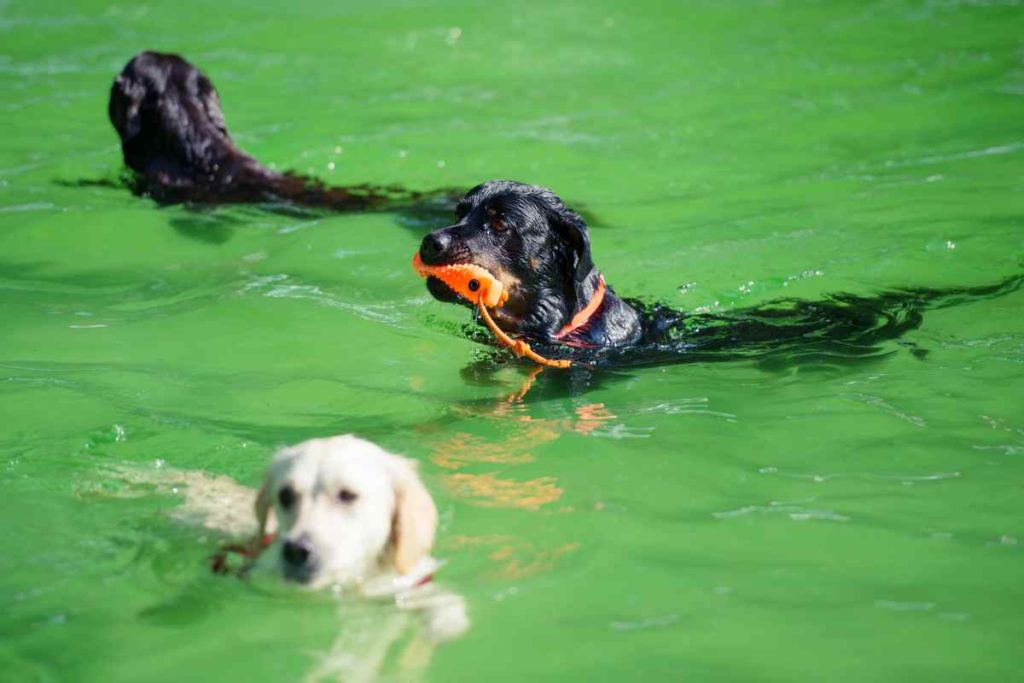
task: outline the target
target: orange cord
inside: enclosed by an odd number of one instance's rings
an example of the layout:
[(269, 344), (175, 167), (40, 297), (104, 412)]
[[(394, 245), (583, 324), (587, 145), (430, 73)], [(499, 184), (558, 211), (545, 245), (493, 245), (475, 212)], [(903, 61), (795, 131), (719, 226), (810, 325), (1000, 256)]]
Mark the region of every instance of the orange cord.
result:
[(507, 347), (518, 357), (525, 357), (540, 365), (562, 369), (570, 367), (572, 363), (570, 360), (564, 360), (548, 359), (534, 352), (527, 342), (511, 338), (495, 324), (482, 300), (477, 302), (479, 313), (487, 326), (496, 337), (499, 342)]
[(557, 360), (545, 358), (533, 351), (526, 341), (513, 339), (498, 327), (490, 315), (487, 307), (499, 307), (507, 300), (508, 294), (503, 288), (502, 283), (484, 268), (471, 264), (457, 264), (445, 266), (431, 266), (423, 264), (418, 252), (414, 256), (412, 266), (421, 277), (433, 276), (440, 280), (448, 287), (476, 305), (484, 322), (501, 344), (507, 347), (518, 357), (525, 357), (542, 366), (566, 369), (572, 365), (571, 360)]

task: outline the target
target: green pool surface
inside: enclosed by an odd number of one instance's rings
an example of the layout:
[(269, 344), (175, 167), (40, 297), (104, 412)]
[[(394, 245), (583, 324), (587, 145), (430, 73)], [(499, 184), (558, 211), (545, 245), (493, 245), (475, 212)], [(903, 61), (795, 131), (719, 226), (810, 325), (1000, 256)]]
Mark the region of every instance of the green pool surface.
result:
[(344, 629), (343, 653), (358, 661), (398, 611), (318, 594), (271, 590), (208, 573), (205, 559), (224, 539), (175, 520), (181, 492), (130, 483), (122, 472), (164, 469), (226, 475), (254, 487), (278, 445), (349, 430), (416, 459), (441, 511), (438, 583), (465, 596), (473, 626), (414, 667), (401, 655), (408, 633), (386, 655), (381, 680), (513, 680), (1006, 681), (1024, 678), (1024, 292), (929, 312), (921, 325), (869, 363), (790, 364), (768, 370), (752, 362), (687, 364), (610, 373), (589, 390), (560, 392), (546, 370), (521, 402), (507, 400), (527, 379), (528, 365), (467, 372), (491, 351), (463, 335), (469, 311), (432, 301), (408, 262), (429, 225), (394, 214), (288, 214), (262, 207), (162, 208), (113, 184), (123, 169), (105, 103), (113, 76), (141, 48), (180, 52), (211, 75), (236, 141), (260, 160), (337, 183), (379, 182), (427, 190), (507, 177), (545, 185), (598, 220), (591, 232), (595, 261), (618, 293), (687, 310), (727, 311), (787, 296), (815, 299), (834, 291), (868, 295), (895, 287), (983, 285), (1024, 271), (1024, 7), (1018, 2), (613, 2), (125, 3), (12, 1), (0, 3), (0, 586), (0, 679), (7, 681), (310, 681)]

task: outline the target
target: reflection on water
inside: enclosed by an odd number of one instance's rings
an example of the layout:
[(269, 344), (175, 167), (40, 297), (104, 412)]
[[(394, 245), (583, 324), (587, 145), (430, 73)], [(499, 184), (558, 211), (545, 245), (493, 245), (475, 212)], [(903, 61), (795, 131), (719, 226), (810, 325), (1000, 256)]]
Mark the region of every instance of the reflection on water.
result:
[(545, 505), (558, 501), (564, 492), (556, 485), (553, 476), (524, 481), (504, 479), (492, 474), (454, 474), (446, 476), (446, 487), (450, 494), (474, 504), (486, 507), (515, 507), (530, 510), (536, 510)]
[(484, 551), (489, 561), (497, 566), (489, 573), (494, 577), (509, 581), (521, 579), (552, 570), (556, 567), (561, 559), (578, 551), (582, 544), (577, 541), (571, 541), (551, 546), (543, 546), (534, 540), (507, 535), (483, 535), (481, 536), (461, 536), (454, 538), (450, 544), (453, 550), (468, 549), (480, 549)]
[(319, 681), (361, 682), (378, 681), (383, 675), (417, 679), (424, 674), (438, 646), (463, 635), (470, 626), (463, 597), (451, 591), (429, 585), (398, 595), (396, 599), (398, 609), (376, 610), (353, 610), (351, 605), (339, 604), (337, 632), (329, 647), (324, 650), (310, 653), (316, 663), (303, 679), (310, 682)]
[[(528, 414), (520, 401), (525, 389), (510, 396), (499, 400), (490, 408), (473, 412), (472, 416), (492, 421), (500, 426), (499, 438), (488, 438), (460, 431), (433, 447), (430, 461), (445, 470), (459, 470), (482, 463), (507, 466), (528, 463), (536, 459), (531, 450), (558, 439), (563, 434), (571, 432), (588, 435), (615, 418), (600, 402), (576, 407), (573, 415), (564, 419), (538, 418)], [(544, 477), (523, 481), (500, 477), (492, 472), (484, 473), (455, 472), (442, 477), (451, 494), (472, 504), (487, 507), (512, 507), (534, 510), (558, 501), (563, 494), (554, 477)], [(535, 370), (526, 380), (527, 389), (537, 375)]]

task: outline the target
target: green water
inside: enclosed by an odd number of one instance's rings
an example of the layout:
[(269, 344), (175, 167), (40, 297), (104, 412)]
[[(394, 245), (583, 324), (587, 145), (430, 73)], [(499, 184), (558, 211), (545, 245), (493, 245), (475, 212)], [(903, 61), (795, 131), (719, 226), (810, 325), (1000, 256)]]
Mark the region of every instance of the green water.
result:
[[(1024, 293), (933, 312), (905, 339), (930, 352), (922, 361), (896, 342), (877, 363), (764, 370), (741, 362), (637, 370), (571, 397), (540, 385), (520, 403), (507, 403), (526, 375), (511, 367), (482, 382), (462, 372), (482, 351), (458, 332), (469, 312), (432, 301), (407, 264), (424, 228), (387, 214), (289, 217), (252, 207), (197, 212), (156, 206), (121, 189), (77, 183), (118, 177), (120, 148), (104, 114), (110, 81), (131, 55), (144, 48), (180, 51), (213, 77), (237, 141), (259, 159), (336, 182), (396, 182), (419, 190), (507, 177), (547, 185), (601, 219), (592, 232), (595, 260), (618, 292), (690, 309), (726, 310), (788, 296), (814, 298), (835, 290), (869, 294), (890, 287), (984, 285), (1021, 271), (1024, 247), (1024, 10), (1018, 2), (744, 3), (419, 3), (381, 1), (360, 8), (320, 4), (0, 2), (0, 511), (0, 664), (3, 680), (300, 680), (315, 669), (345, 623), (370, 636), (395, 614), (386, 607), (339, 606), (332, 597), (270, 593), (207, 573), (204, 559), (221, 540), (173, 520), (180, 496), (127, 484), (115, 474), (125, 467), (203, 470), (254, 485), (275, 446), (317, 435), (354, 430), (419, 460), (443, 517), (437, 555), (449, 561), (437, 580), (466, 597), (473, 625), (463, 639), (439, 648), (417, 676), (429, 680), (1019, 680), (1024, 599)], [(385, 671), (399, 677), (404, 666), (391, 655)]]

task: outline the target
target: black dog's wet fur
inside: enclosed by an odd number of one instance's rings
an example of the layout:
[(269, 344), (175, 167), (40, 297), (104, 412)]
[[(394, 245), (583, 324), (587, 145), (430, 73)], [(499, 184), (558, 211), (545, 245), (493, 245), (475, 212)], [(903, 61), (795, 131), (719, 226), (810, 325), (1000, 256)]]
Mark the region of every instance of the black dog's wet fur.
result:
[[(881, 343), (894, 340), (921, 325), (923, 311), (1000, 296), (1021, 288), (1024, 276), (1015, 276), (990, 286), (944, 289), (909, 289), (868, 296), (835, 293), (821, 301), (787, 299), (720, 314), (688, 314), (665, 307), (618, 297), (609, 285), (603, 303), (587, 325), (563, 340), (552, 336), (588, 304), (597, 287), (599, 274), (592, 261), (587, 225), (549, 189), (508, 181), (492, 181), (473, 188), (457, 206), (457, 223), (425, 236), (419, 254), (426, 264), (475, 263), (513, 284), (507, 305), (495, 310), (494, 318), (505, 331), (528, 340), (538, 352), (550, 357), (574, 359), (586, 364), (609, 367), (630, 367), (689, 362), (748, 359), (770, 366), (873, 358), (885, 353)], [(428, 278), (428, 290), (441, 301), (467, 303), (436, 279)], [(918, 357), (926, 353), (905, 342)]]
[(160, 204), (200, 204), (253, 203), (285, 204), (332, 211), (374, 211), (409, 207), (412, 211), (441, 202), (449, 209), (456, 196), (450, 189), (421, 193), (396, 186), (357, 185), (345, 187), (331, 187), (316, 179), (292, 173), (281, 173), (268, 169), (237, 146), (229, 134), (214, 85), (200, 70), (178, 55), (144, 51), (132, 58), (112, 85), (108, 107), (109, 118), (120, 136), (124, 161), (132, 172), (128, 185), (134, 193), (151, 197)]

